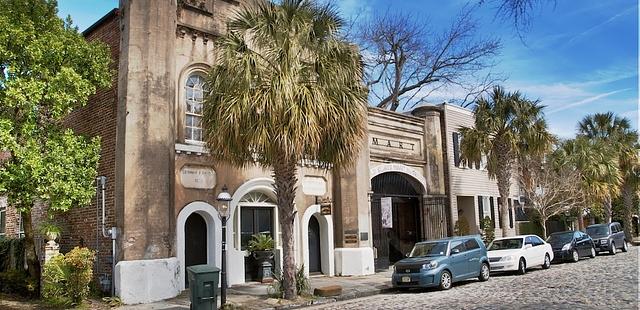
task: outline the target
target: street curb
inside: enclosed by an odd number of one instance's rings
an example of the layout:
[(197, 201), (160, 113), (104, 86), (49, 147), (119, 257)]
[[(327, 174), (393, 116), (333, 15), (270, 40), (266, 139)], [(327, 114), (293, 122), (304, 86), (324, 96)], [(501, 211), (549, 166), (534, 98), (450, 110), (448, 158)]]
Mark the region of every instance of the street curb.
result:
[(271, 308), (264, 308), (264, 310), (271, 309), (275, 310), (296, 309), (316, 305), (328, 304), (336, 302), (366, 297), (387, 293), (393, 292), (396, 290), (390, 286), (386, 288), (376, 289), (364, 291), (359, 291), (351, 292), (337, 296), (333, 297), (320, 298), (315, 300), (311, 300), (306, 302), (286, 305), (278, 306)]

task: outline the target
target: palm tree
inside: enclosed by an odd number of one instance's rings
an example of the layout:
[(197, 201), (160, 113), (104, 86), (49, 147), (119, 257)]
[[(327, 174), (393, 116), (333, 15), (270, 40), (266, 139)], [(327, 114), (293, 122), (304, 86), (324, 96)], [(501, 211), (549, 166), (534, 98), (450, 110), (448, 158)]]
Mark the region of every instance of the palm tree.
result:
[(518, 92), (506, 92), (500, 87), (495, 87), (488, 98), (480, 98), (474, 108), (475, 116), (475, 122), (474, 127), (462, 127), (460, 130), (462, 138), (461, 143), (461, 159), (463, 163), (474, 163), (478, 166), (484, 154), (487, 160), (487, 169), (490, 177), (496, 179), (500, 195), (501, 217), (500, 221), (503, 237), (507, 235), (508, 219), (508, 205), (507, 201), (514, 169), (520, 156), (531, 155), (541, 155), (550, 148), (554, 138), (549, 132), (541, 110), (545, 108), (536, 101), (528, 100)]
[(319, 4), (312, 0), (284, 0), (277, 4), (266, 1), (242, 7), (228, 23), (228, 33), (217, 42), (215, 66), (211, 69), (207, 83), (209, 91), (205, 102), (203, 122), (206, 142), (214, 158), (241, 168), (254, 163), (273, 170), (283, 245), (283, 280), (285, 299), (296, 298), (293, 235), (294, 203), (297, 180), (297, 164), (307, 157), (334, 164), (334, 170), (352, 163), (357, 155), (365, 135), (367, 90), (362, 83), (363, 67), (359, 50), (339, 37), (343, 22), (332, 6)]
[[(554, 154), (555, 163), (559, 168), (563, 167), (570, 167), (579, 172), (580, 176), (582, 193), (585, 201), (589, 204), (596, 202), (601, 202), (611, 199), (611, 194), (617, 194), (621, 180), (620, 173), (618, 167), (618, 158), (610, 155), (612, 151), (611, 145), (601, 140), (593, 140), (579, 135), (577, 138), (568, 140), (563, 142), (558, 150)], [(579, 229), (584, 229), (584, 224), (582, 220), (584, 208), (584, 206), (578, 210), (579, 223)]]
[(619, 171), (622, 178), (622, 184), (612, 184), (613, 190), (603, 201), (607, 211), (607, 221), (611, 222), (611, 200), (619, 191), (623, 196), (623, 203), (625, 212), (623, 221), (627, 237), (631, 238), (631, 210), (633, 210), (633, 200), (637, 190), (638, 177), (637, 173), (638, 161), (638, 133), (632, 129), (628, 119), (616, 116), (611, 112), (605, 113), (598, 113), (584, 117), (578, 124), (578, 135), (594, 140), (601, 141), (610, 145), (612, 150), (611, 154), (618, 159)]

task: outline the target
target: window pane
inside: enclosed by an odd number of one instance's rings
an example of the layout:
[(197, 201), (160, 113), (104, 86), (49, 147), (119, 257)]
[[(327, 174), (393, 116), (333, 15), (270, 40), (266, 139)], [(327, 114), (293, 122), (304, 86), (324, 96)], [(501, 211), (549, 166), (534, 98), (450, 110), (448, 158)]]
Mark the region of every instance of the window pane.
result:
[(194, 116), (190, 115), (187, 115), (186, 118), (186, 126), (192, 127), (194, 122)]
[(256, 210), (257, 216), (257, 232), (259, 233), (272, 235), (273, 230), (272, 227), (272, 212), (271, 208), (261, 208)]
[(252, 208), (247, 208), (241, 207), (241, 249), (245, 250), (254, 233), (254, 227), (253, 223), (254, 219), (254, 213)]
[(452, 241), (450, 246), (452, 251), (456, 249), (460, 251), (460, 252), (464, 252), (465, 250), (464, 243), (461, 241)]
[(193, 130), (192, 128), (188, 127), (186, 127), (185, 130), (185, 139), (190, 140), (192, 140)]
[(194, 128), (193, 131), (193, 136), (192, 140), (198, 141), (202, 141), (202, 130), (197, 128)]

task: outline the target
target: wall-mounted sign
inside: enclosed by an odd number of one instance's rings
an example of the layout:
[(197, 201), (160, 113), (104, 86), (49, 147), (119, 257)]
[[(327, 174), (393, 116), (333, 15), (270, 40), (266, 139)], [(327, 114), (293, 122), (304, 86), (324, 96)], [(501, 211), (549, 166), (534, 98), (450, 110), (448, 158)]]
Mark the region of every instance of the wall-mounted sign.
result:
[(312, 176), (305, 176), (302, 180), (302, 189), (304, 194), (312, 196), (322, 196), (326, 194), (327, 190), (327, 184), (326, 180), (322, 177)]
[(372, 137), (372, 145), (388, 147), (389, 148), (393, 148), (413, 151), (415, 147), (415, 144), (410, 142), (394, 140), (376, 137)]
[(180, 179), (181, 183), (185, 188), (202, 189), (213, 189), (216, 184), (216, 174), (214, 170), (209, 167), (195, 166), (183, 166), (180, 172)]
[(321, 215), (331, 215), (331, 211), (332, 203), (329, 197), (325, 199), (322, 199), (320, 202), (320, 211)]
[(381, 216), (382, 228), (392, 228), (393, 226), (392, 204), (392, 197), (382, 197), (381, 200)]

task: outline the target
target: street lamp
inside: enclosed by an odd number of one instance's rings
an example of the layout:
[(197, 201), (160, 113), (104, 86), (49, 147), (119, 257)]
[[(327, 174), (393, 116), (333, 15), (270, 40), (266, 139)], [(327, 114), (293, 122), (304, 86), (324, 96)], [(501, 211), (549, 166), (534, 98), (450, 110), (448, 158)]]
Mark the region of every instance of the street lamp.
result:
[(229, 207), (228, 205), (232, 198), (228, 191), (226, 184), (222, 187), (221, 191), (217, 197), (217, 201), (219, 202), (218, 209), (219, 214), (221, 219), (222, 227), (222, 240), (221, 281), (221, 306), (224, 306), (226, 303), (226, 289), (227, 285), (226, 272), (226, 225), (228, 217)]

